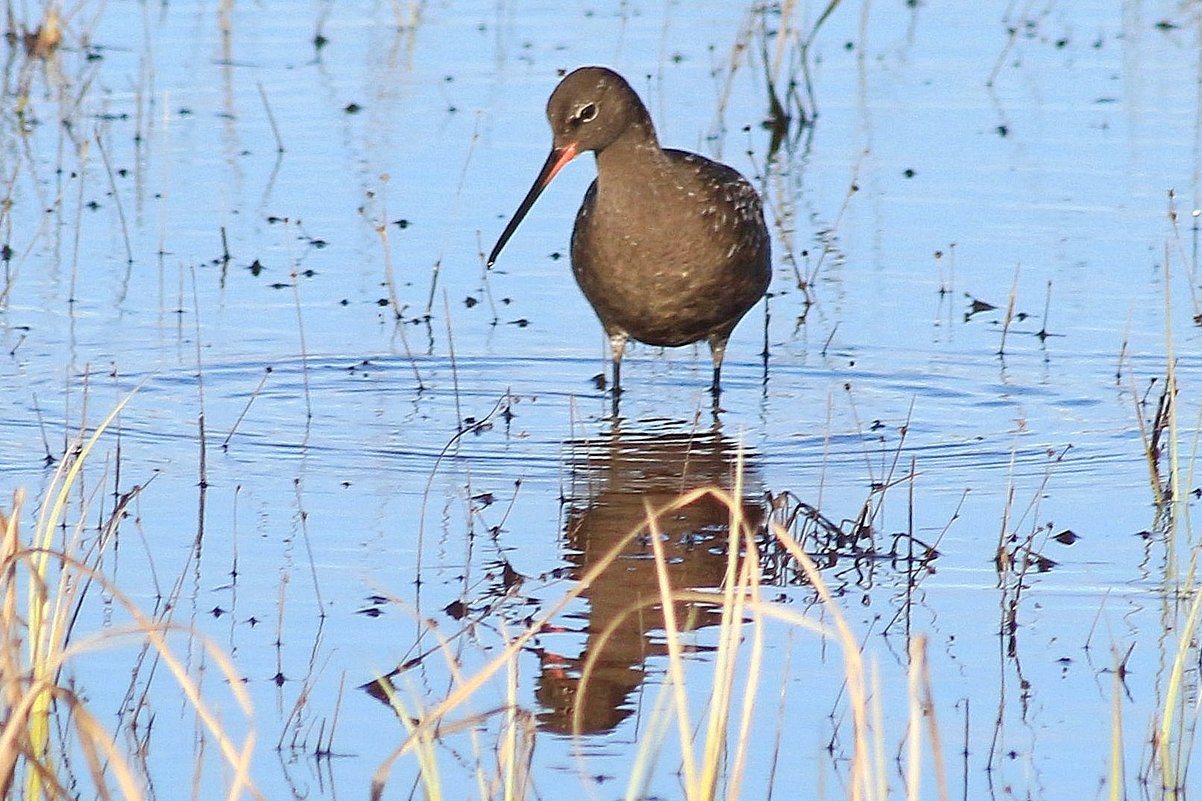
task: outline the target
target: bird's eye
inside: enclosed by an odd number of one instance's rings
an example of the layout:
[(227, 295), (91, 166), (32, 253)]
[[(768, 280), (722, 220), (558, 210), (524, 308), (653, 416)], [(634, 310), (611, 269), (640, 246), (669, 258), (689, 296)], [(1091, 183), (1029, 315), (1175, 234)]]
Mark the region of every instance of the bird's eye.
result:
[(590, 122), (597, 117), (597, 106), (591, 102), (580, 107), (576, 112), (575, 119), (580, 123), (585, 123)]

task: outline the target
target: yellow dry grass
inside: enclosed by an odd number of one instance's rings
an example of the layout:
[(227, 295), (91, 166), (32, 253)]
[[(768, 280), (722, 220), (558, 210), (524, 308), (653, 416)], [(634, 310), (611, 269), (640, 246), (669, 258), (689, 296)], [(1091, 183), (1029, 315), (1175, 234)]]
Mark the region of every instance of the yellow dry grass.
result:
[[(23, 491), (15, 492), (9, 513), (0, 513), (0, 797), (51, 801), (75, 799), (81, 790), (66, 779), (65, 765), (82, 760), (95, 797), (136, 800), (148, 797), (150, 780), (140, 762), (120, 748), (121, 739), (91, 711), (70, 676), (71, 663), (86, 653), (132, 640), (153, 648), (227, 765), (226, 798), (261, 797), (249, 773), (255, 738), (252, 730), (239, 741), (228, 734), (213, 706), (202, 694), (200, 684), (170, 646), (169, 637), (180, 634), (199, 644), (226, 681), (242, 715), (252, 719), (250, 700), (231, 661), (220, 648), (194, 631), (148, 616), (97, 569), (105, 547), (84, 547), (86, 507), (70, 510), (85, 461), (131, 397), (132, 393), (85, 439), (78, 439), (59, 462), (28, 542), (22, 535)], [(131, 621), (96, 634), (80, 633), (72, 625), (89, 585), (99, 585)], [(66, 522), (70, 511), (76, 522)]]

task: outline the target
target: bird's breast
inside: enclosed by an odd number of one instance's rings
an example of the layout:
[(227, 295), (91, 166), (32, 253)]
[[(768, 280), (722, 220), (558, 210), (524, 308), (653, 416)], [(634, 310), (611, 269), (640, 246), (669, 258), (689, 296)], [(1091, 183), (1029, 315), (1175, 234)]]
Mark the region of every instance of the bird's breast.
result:
[(576, 280), (607, 329), (621, 329), (637, 339), (655, 345), (681, 345), (704, 338), (720, 328), (731, 327), (764, 294), (770, 273), (769, 242), (757, 196), (748, 184), (711, 187), (692, 182), (632, 182), (615, 189), (598, 180), (590, 187), (577, 217), (572, 240), (572, 265)]

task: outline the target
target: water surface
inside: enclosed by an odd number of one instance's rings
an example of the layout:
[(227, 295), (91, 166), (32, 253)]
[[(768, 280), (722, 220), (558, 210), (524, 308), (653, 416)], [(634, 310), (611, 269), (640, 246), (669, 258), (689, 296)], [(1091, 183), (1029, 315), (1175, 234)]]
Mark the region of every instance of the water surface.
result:
[[(174, 619), (210, 634), (231, 652), (255, 702), (256, 780), (267, 796), (355, 797), (406, 733), (390, 710), (358, 687), (405, 664), (394, 685), (430, 706), (449, 692), (447, 666), (429, 655), (431, 619), (470, 671), (511, 632), (570, 589), (596, 548), (633, 526), (643, 502), (703, 483), (729, 484), (740, 457), (749, 509), (769, 495), (817, 510), (843, 532), (871, 513), (870, 540), (825, 541), (825, 573), (880, 673), (889, 744), (902, 742), (907, 637), (928, 636), (936, 707), (957, 795), (1060, 798), (1094, 794), (1107, 775), (1115, 657), (1131, 650), (1121, 697), (1130, 795), (1137, 794), (1175, 640), (1174, 548), (1160, 537), (1139, 424), (1174, 352), (1184, 441), (1192, 448), (1200, 374), (1196, 253), (1199, 198), (1198, 11), (1192, 5), (1083, 2), (1019, 10), (1012, 4), (841, 3), (811, 45), (812, 126), (793, 124), (773, 151), (763, 57), (778, 53), (779, 11), (726, 3), (491, 4), (439, 3), (341, 5), (89, 4), (68, 22), (64, 47), (45, 60), (6, 50), (2, 164), (10, 207), (0, 215), (0, 241), (7, 245), (0, 322), (0, 477), (37, 497), (51, 479), (44, 460), (136, 386), (138, 392), (85, 472), (96, 499), (143, 484), (108, 567), (118, 587), (150, 610), (172, 598)], [(543, 195), (491, 273), (482, 261), (551, 145), (542, 108), (561, 71), (593, 62), (618, 68), (645, 97), (664, 143), (727, 160), (762, 190), (775, 240), (772, 297), (743, 320), (727, 350), (721, 415), (710, 415), (706, 348), (634, 348), (626, 358), (621, 422), (593, 378), (607, 368), (603, 333), (569, 275), (566, 250), (575, 211), (594, 170), (587, 156), (570, 165)], [(665, 669), (655, 618), (611, 641), (580, 743), (563, 734), (583, 663), (619, 596), (595, 586), (520, 658), (518, 699), (538, 724), (534, 783), (546, 795), (566, 781), (605, 797), (620, 793)], [(778, 630), (769, 642), (762, 732), (746, 793), (817, 784), (842, 795), (847, 733), (839, 652), (813, 636)], [(725, 522), (702, 507), (667, 534), (688, 585), (717, 586)], [(123, 705), (127, 652), (93, 654), (77, 671), (101, 717)], [(156, 751), (183, 756), (152, 766), (159, 793), (192, 777), (193, 742), (158, 725)], [(775, 599), (824, 616), (788, 563), (765, 563)], [(1030, 544), (1046, 570), (998, 576), (998, 544)], [(704, 687), (716, 632), (694, 609), (691, 668)], [(473, 795), (472, 757), (453, 749), (442, 755), (448, 793)], [(938, 547), (932, 562), (886, 559), (900, 533)], [(779, 93), (801, 77), (796, 39), (787, 37), (775, 73)], [(158, 678), (150, 701), (162, 721), (182, 714), (172, 687)], [(618, 587), (644, 586), (646, 552), (622, 557)], [(394, 768), (388, 797), (406, 797), (418, 767), (403, 760)], [(651, 792), (679, 795), (670, 745)], [(202, 795), (219, 797), (222, 779), (210, 756)], [(505, 701), (501, 685), (484, 692), (479, 712)], [(793, 32), (813, 25), (813, 8), (790, 21)], [(337, 713), (330, 755), (317, 752)]]

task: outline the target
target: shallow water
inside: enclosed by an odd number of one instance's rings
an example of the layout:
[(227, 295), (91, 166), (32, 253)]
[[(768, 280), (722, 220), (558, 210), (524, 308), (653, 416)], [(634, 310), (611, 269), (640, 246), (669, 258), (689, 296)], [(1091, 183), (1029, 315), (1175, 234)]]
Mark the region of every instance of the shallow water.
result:
[[(784, 493), (840, 524), (871, 508), (877, 549), (908, 532), (939, 551), (915, 588), (916, 565), (832, 546), (825, 572), (881, 675), (889, 745), (903, 739), (907, 637), (926, 634), (949, 779), (956, 796), (1058, 798), (1095, 794), (1107, 777), (1115, 653), (1131, 652), (1121, 699), (1129, 795), (1159, 795), (1140, 781), (1174, 643), (1174, 549), (1159, 536), (1140, 431), (1140, 398), (1157, 397), (1172, 339), (1185, 445), (1193, 447), (1200, 375), (1196, 257), (1199, 192), (1198, 9), (1176, 3), (1053, 3), (1022, 16), (1008, 4), (840, 4), (810, 49), (817, 119), (771, 154), (760, 30), (778, 28), (778, 15), (726, 3), (442, 4), (238, 5), (224, 17), (212, 3), (88, 5), (68, 22), (65, 46), (47, 61), (6, 49), (1, 165), (13, 206), (0, 214), (0, 239), (9, 246), (0, 309), (0, 479), (37, 495), (51, 479), (43, 458), (137, 387), (136, 395), (85, 470), (95, 500), (142, 485), (107, 566), (121, 590), (150, 611), (174, 594), (174, 621), (196, 626), (229, 650), (255, 702), (256, 780), (267, 796), (355, 797), (406, 734), (391, 711), (358, 687), (431, 648), (430, 618), (469, 670), (574, 585), (596, 546), (629, 529), (643, 503), (704, 481), (728, 482), (741, 450), (747, 503)], [(617, 67), (645, 97), (663, 142), (729, 161), (763, 191), (775, 240), (771, 302), (752, 311), (730, 340), (719, 420), (711, 419), (706, 349), (636, 347), (627, 355), (620, 425), (592, 378), (607, 368), (602, 331), (570, 277), (566, 257), (572, 218), (594, 169), (586, 157), (567, 167), (534, 208), (491, 273), (482, 259), (541, 165), (550, 141), (542, 109), (559, 71), (592, 62)], [(666, 669), (655, 619), (614, 645), (583, 744), (557, 734), (600, 625), (621, 597), (594, 586), (520, 659), (519, 701), (542, 729), (534, 756), (535, 784), (545, 796), (565, 780), (599, 796), (620, 794)], [(804, 785), (843, 795), (847, 733), (838, 648), (807, 634), (774, 629), (761, 679), (765, 710), (746, 794)], [(194, 746), (172, 688), (157, 677), (155, 753), (183, 755), (152, 767), (160, 797), (193, 778)], [(702, 508), (668, 536), (690, 585), (716, 587), (723, 521)], [(127, 650), (90, 654), (76, 671), (102, 717), (119, 707), (129, 681)], [(994, 561), (1002, 528), (1055, 562), (1051, 569), (1000, 582)], [(436, 654), (394, 677), (395, 686), (432, 706), (449, 692), (447, 668)], [(778, 563), (764, 565), (773, 598), (821, 618), (811, 590)], [(472, 754), (451, 748), (441, 754), (449, 794), (473, 795)], [(716, 632), (701, 613), (688, 635), (700, 687)], [(648, 580), (646, 550), (624, 557), (619, 590)], [(679, 796), (673, 744), (649, 792)], [(385, 797), (405, 797), (417, 763), (400, 760)], [(798, 72), (796, 43), (785, 45), (778, 87)], [(208, 754), (203, 798), (221, 794), (221, 772)], [(487, 690), (476, 712), (503, 702), (502, 686)], [(338, 713), (329, 755), (313, 753)], [(93, 622), (105, 626), (116, 613), (101, 598)], [(1010, 293), (1021, 318), (1002, 331)], [(1049, 537), (1067, 529), (1082, 537), (1070, 546)], [(974, 298), (997, 308), (969, 315)]]

